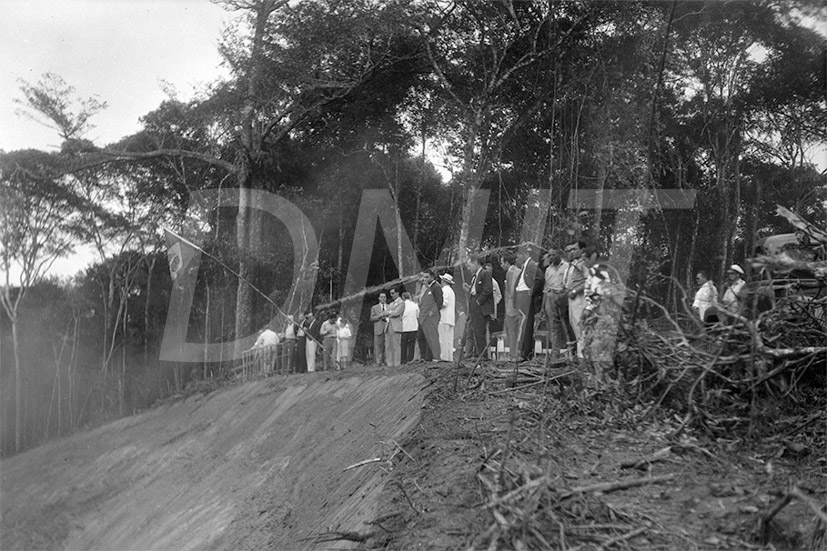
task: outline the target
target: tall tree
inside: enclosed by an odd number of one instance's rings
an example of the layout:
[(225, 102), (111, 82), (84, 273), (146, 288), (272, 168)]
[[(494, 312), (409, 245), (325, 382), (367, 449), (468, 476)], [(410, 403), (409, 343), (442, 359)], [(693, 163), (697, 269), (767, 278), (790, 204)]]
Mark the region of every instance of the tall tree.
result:
[(0, 155), (0, 268), (3, 273), (3, 283), (0, 289), (0, 302), (12, 325), (15, 381), (15, 453), (21, 449), (23, 433), (21, 408), (23, 404), (22, 387), (22, 373), (18, 327), (20, 305), (30, 289), (41, 281), (55, 260), (69, 253), (76, 239), (78, 211), (82, 203), (60, 182), (39, 176), (45, 171), (52, 171), (60, 161), (56, 155), (27, 150)]
[[(253, 275), (251, 255), (247, 253), (260, 228), (251, 208), (249, 189), (273, 189), (274, 172), (278, 170), (280, 148), (299, 134), (301, 126), (324, 106), (354, 92), (358, 86), (399, 62), (394, 52), (395, 39), (403, 33), (399, 16), (402, 3), (392, 2), (379, 5), (368, 0), (352, 1), (336, 0), (290, 3), (286, 0), (224, 0), (223, 5), (240, 13), (244, 31), (227, 31), (220, 49), (232, 74), (231, 80), (217, 87), (206, 100), (193, 102), (189, 108), (200, 113), (204, 127), (218, 136), (216, 148), (203, 143), (197, 148), (174, 146), (183, 137), (175, 131), (152, 150), (112, 152), (114, 160), (166, 157), (198, 160), (222, 169), (232, 176), (232, 185), (238, 188), (240, 196), (235, 233), (239, 262), (236, 298), (236, 338), (240, 339), (250, 333), (254, 292), (248, 283)], [(302, 270), (311, 270), (310, 261)]]

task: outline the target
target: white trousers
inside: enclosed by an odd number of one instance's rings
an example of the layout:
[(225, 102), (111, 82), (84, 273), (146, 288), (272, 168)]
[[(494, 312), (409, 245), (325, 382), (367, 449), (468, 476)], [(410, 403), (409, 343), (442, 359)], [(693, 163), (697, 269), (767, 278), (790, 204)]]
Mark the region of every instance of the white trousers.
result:
[(577, 355), (580, 359), (584, 357), (583, 348), (583, 334), (581, 322), (586, 303), (584, 295), (582, 293), (577, 295), (574, 299), (569, 298), (569, 320), (577, 341)]
[(307, 337), (306, 344), (306, 354), (307, 372), (315, 372), (316, 356), (317, 343), (311, 339)]
[(438, 330), (440, 349), (440, 359), (446, 361), (453, 361), (454, 347), (454, 326), (448, 324), (438, 323)]

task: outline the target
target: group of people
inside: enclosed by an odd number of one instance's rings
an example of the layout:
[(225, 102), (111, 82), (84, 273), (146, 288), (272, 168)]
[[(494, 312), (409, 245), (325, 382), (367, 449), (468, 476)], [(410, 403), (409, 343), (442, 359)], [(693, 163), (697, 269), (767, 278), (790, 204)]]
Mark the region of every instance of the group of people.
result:
[(252, 348), (254, 350), (281, 345), (280, 353), (277, 361), (282, 362), (284, 371), (292, 373), (338, 370), (350, 367), (353, 355), (353, 327), (347, 318), (334, 310), (328, 311), (317, 317), (313, 310), (308, 310), (299, 322), (294, 315), (286, 315), (286, 323), (282, 332), (277, 333), (272, 322), (262, 331)]
[[(581, 241), (573, 241), (565, 247), (546, 250), (530, 243), (494, 256), (472, 255), (466, 260), (462, 286), (455, 281), (451, 268), (440, 273), (428, 269), (419, 276), (414, 294), (399, 285), (381, 291), (370, 311), (373, 333), (373, 364), (392, 367), (416, 361), (454, 361), (461, 352), (472, 358), (488, 358), (491, 336), (498, 328), (498, 312), (501, 316), (508, 361), (525, 361), (532, 358), (535, 350), (535, 323), (545, 318), (548, 329), (550, 350), (554, 356), (600, 359), (593, 351), (600, 319), (611, 319), (613, 312), (619, 310), (618, 295), (607, 265), (597, 263), (597, 253)], [(268, 326), (259, 337), (254, 348), (281, 344), (281, 357), (287, 372), (309, 372), (347, 368), (352, 363), (354, 330), (347, 318), (332, 310), (318, 316), (310, 309), (299, 322), (290, 314), (281, 333)], [(495, 278), (493, 261), (497, 262), (504, 272), (500, 281)]]
[[(472, 254), (466, 261), (466, 281), (459, 290), (450, 271), (437, 275), (431, 270), (423, 273), (415, 296), (396, 288), (380, 292), (377, 304), (371, 307), (370, 318), (373, 323), (373, 351), (376, 364), (394, 366), (413, 361), (415, 346), (419, 345), (420, 359), (426, 361), (454, 361), (465, 327), (456, 325), (461, 318), (468, 317), (464, 353), (473, 358), (487, 358), (499, 310), (503, 315), (502, 327), (509, 361), (526, 361), (533, 357), (535, 346), (534, 326), (539, 319), (545, 319), (549, 329), (550, 348), (553, 355), (585, 358), (593, 347), (596, 322), (612, 310), (619, 310), (617, 297), (621, 295), (612, 291), (615, 287), (608, 266), (596, 263), (597, 255), (581, 241), (574, 241), (562, 249), (543, 250), (532, 244), (521, 246), (515, 252), (508, 250), (495, 258)], [(505, 272), (502, 284), (494, 277), (492, 260), (496, 260)]]
[(692, 307), (699, 319), (708, 325), (723, 321), (726, 314), (737, 315), (741, 314), (744, 291), (746, 283), (744, 279), (745, 273), (739, 264), (732, 264), (725, 273), (727, 278), (723, 293), (720, 297), (716, 286), (709, 278), (707, 272), (703, 270), (697, 272), (695, 277), (697, 288)]
[(425, 361), (452, 361), (454, 354), (454, 330), (456, 323), (456, 295), (453, 289), (454, 282), (453, 275), (448, 272), (438, 275), (429, 269), (421, 274), (416, 296), (395, 286), (378, 294), (378, 303), (371, 307), (370, 320), (373, 324), (373, 350), (374, 364), (395, 367), (415, 360), (417, 345), (419, 349), (419, 359)]
[(540, 306), (540, 318), (545, 319), (548, 332), (549, 353), (554, 357), (589, 359), (595, 361), (610, 361), (612, 339), (614, 335), (612, 322), (616, 320), (623, 297), (617, 290), (617, 284), (607, 264), (597, 262), (597, 251), (579, 240), (573, 240), (563, 248), (555, 247), (543, 251), (539, 261), (535, 261), (530, 247), (520, 249), (516, 255), (505, 254), (500, 258), (505, 271), (505, 310), (504, 331), (510, 359), (523, 361), (531, 358), (534, 348), (535, 309)]

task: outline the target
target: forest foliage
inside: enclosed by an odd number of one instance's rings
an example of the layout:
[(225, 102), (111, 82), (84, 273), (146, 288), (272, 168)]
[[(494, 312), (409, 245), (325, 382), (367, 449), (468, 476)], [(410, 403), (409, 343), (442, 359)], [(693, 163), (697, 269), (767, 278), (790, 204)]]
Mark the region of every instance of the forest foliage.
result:
[[(284, 226), (250, 209), (250, 189), (277, 194), (298, 206), (311, 222), (320, 246), (314, 297), (299, 307), (341, 300), (353, 248), (372, 248), (367, 286), (381, 285), (400, 276), (390, 253), (402, 243), (378, 237), (373, 244), (353, 242), (363, 190), (386, 190), (392, 199), (397, 235), (408, 234), (421, 266), (454, 265), (470, 251), (519, 244), (534, 206), (542, 210), (537, 232), (544, 247), (581, 237), (604, 253), (612, 246), (614, 215), (610, 209), (587, 210), (571, 200), (579, 190), (677, 189), (697, 192), (691, 210), (649, 209), (641, 219), (628, 288), (643, 289), (672, 313), (684, 311), (694, 272), (702, 268), (720, 282), (728, 265), (750, 258), (761, 236), (793, 231), (774, 211), (778, 203), (813, 221), (825, 219), (826, 175), (813, 161), (827, 142), (824, 37), (812, 29), (812, 22), (826, 23), (827, 12), (820, 2), (635, 2), (372, 0), (221, 0), (235, 18), (216, 42), (230, 75), (186, 102), (173, 95), (142, 118), (142, 130), (110, 144), (94, 144), (85, 137), (106, 101), (75, 97), (74, 88), (52, 73), (21, 85), (20, 106), (27, 117), (52, 126), (63, 142), (60, 151), (0, 151), (4, 317), (0, 318), (1, 450), (5, 455), (104, 420), (132, 413), (180, 391), (190, 380), (225, 376), (228, 363), (180, 364), (158, 360), (172, 287), (163, 228), (187, 235), (199, 224), (204, 249), (188, 331), (191, 342), (216, 343), (250, 335), (275, 315), (292, 285), (292, 245)], [(90, 246), (97, 254), (95, 262), (67, 282), (48, 278), (48, 264), (78, 246)], [(195, 216), (192, 193), (218, 188), (237, 192), (241, 207), (214, 209)], [(490, 193), (481, 237), (474, 235), (471, 221), (480, 191)]]

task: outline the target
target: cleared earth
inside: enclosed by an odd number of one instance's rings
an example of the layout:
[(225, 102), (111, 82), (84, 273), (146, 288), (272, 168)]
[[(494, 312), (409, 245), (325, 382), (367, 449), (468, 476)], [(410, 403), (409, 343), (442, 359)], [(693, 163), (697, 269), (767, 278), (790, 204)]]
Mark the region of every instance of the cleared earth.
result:
[(319, 543), (317, 536), (330, 531), (358, 531), (373, 517), (388, 472), (379, 461), (344, 470), (369, 458), (392, 458), (397, 442), (419, 421), (424, 379), (421, 374), (364, 371), (356, 375), (317, 373), (257, 381), (225, 388), (207, 395), (199, 394), (33, 450), (3, 461), (0, 465), (1, 528), (0, 543), (3, 549), (284, 549), (352, 547), (347, 541)]
[(647, 417), (634, 397), (620, 389), (596, 392), (580, 385), (576, 365), (547, 370), (538, 365), (515, 369), (510, 365), (486, 363), (480, 367), (435, 364), (389, 370), (361, 368), (345, 373), (318, 373), (266, 379), (191, 396), (83, 434), (46, 445), (0, 462), (1, 549), (662, 549), (825, 549), (825, 524), (819, 521), (827, 492), (827, 420), (822, 393), (812, 395), (813, 403), (800, 405), (803, 415), (782, 414), (760, 421), (768, 436), (750, 438), (738, 427), (719, 439), (689, 429), (680, 434), (680, 417), (666, 409)]

